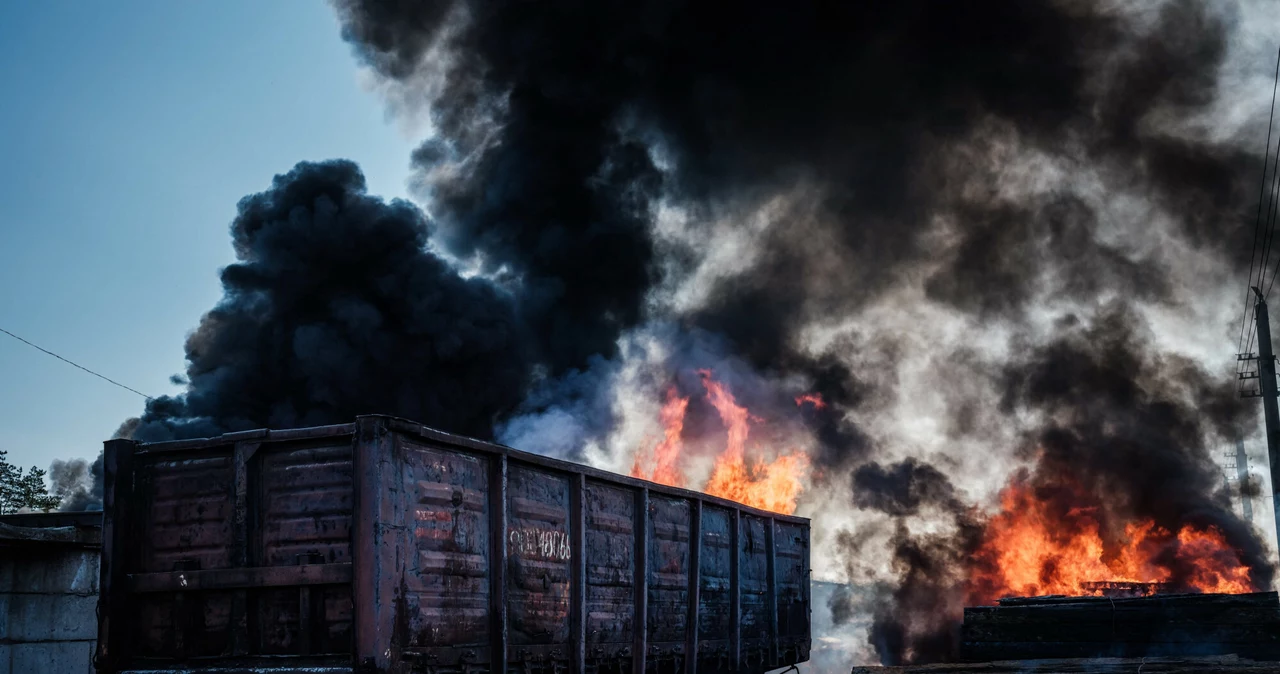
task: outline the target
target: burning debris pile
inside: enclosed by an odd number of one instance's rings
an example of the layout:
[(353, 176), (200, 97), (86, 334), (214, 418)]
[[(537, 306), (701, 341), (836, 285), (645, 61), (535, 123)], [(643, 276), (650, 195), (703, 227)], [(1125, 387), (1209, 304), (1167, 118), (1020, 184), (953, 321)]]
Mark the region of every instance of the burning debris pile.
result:
[(301, 163), (241, 202), (231, 230), (237, 261), (221, 272), (225, 295), (188, 338), (185, 393), (156, 399), (120, 431), (146, 441), (345, 421), (361, 413), (383, 413), (813, 518), (815, 575), (859, 586), (833, 599), (833, 618), (871, 617), (859, 657), (894, 663), (958, 658), (963, 609), (1014, 594), (1105, 594), (1107, 584), (1206, 592), (1268, 590), (1274, 574), (1257, 533), (1231, 513), (1210, 451), (1253, 429), (1254, 412), (1235, 398), (1228, 352), (1256, 190), (1271, 57), (1260, 36), (1280, 32), (1263, 3), (1155, 0), (1147, 6), (1099, 1), (752, 3), (395, 3), (336, 0), (343, 34), (396, 114), (426, 122), (431, 134), (413, 154), (415, 204), (373, 197), (352, 162)]
[[(970, 603), (989, 603), (993, 598), (1040, 595), (1103, 596), (1117, 594), (1147, 595), (1179, 589), (1205, 592), (1246, 593), (1259, 587), (1240, 554), (1217, 528), (1188, 523), (1173, 532), (1149, 520), (1126, 521), (1120, 531), (1109, 532), (1111, 541), (1104, 542), (1102, 523), (1097, 520), (1098, 506), (1092, 506), (1077, 492), (1066, 496), (1077, 504), (1064, 513), (1051, 513), (1052, 504), (1038, 498), (1033, 488), (1020, 479), (1002, 493), (1000, 511), (989, 520), (975, 556), (969, 591)], [(1265, 569), (1260, 558), (1253, 563)]]
[[(1174, 592), (1250, 592), (1270, 588), (1274, 571), (1255, 532), (1235, 516), (1215, 490), (1215, 475), (1202, 439), (1243, 422), (1218, 381), (1185, 362), (1170, 362), (1146, 346), (1151, 336), (1119, 312), (1091, 327), (1063, 325), (1057, 340), (1004, 365), (1007, 413), (1018, 414), (1032, 404), (1046, 418), (1019, 438), (1025, 466), (1012, 472), (998, 493), (996, 509), (973, 506), (941, 471), (910, 459), (887, 467), (870, 463), (855, 471), (853, 487), (860, 505), (895, 515), (894, 566), (901, 578), (878, 606), (872, 633), (880, 649), (907, 660), (955, 657), (959, 650), (961, 611), (967, 606), (990, 605), (1005, 597), (1044, 595), (1103, 596), (1115, 582)], [(852, 560), (872, 545), (866, 531), (841, 536)], [(926, 514), (939, 530), (912, 536), (909, 519)]]

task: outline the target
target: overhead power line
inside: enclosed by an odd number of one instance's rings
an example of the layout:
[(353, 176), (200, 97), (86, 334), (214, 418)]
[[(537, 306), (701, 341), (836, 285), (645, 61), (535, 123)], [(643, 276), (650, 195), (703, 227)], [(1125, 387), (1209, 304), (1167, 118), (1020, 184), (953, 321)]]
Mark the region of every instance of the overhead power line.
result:
[[(1269, 262), (1271, 252), (1274, 248), (1276, 241), (1276, 224), (1277, 206), (1280, 206), (1280, 167), (1280, 142), (1277, 142), (1277, 151), (1273, 157), (1271, 185), (1271, 190), (1269, 195), (1267, 212), (1263, 216), (1267, 228), (1269, 239), (1265, 242), (1264, 251), (1265, 260)], [(1263, 282), (1266, 278), (1265, 262), (1264, 268), (1260, 270), (1259, 283)], [(1267, 284), (1264, 298), (1269, 296), (1271, 286)], [(1270, 283), (1274, 284), (1274, 272)]]
[[(1267, 136), (1264, 146), (1263, 172), (1260, 187), (1260, 192), (1250, 262), (1249, 281), (1246, 285), (1245, 302), (1238, 342), (1238, 352), (1247, 352), (1252, 348), (1253, 334), (1249, 336), (1249, 346), (1244, 346), (1246, 325), (1249, 321), (1249, 301), (1250, 293), (1248, 286), (1253, 284), (1253, 274), (1259, 247), (1259, 235), (1261, 234), (1265, 244), (1268, 233), (1262, 229), (1264, 201), (1268, 184), (1267, 175), (1267, 168), (1275, 110), (1277, 88), (1280, 84), (1280, 51), (1278, 51), (1275, 73), (1273, 80), (1273, 96), (1270, 109)], [(1259, 285), (1261, 285), (1269, 260), (1265, 245), (1259, 271)], [(1280, 144), (1278, 144), (1277, 161), (1280, 162)]]
[(17, 335), (0, 327), (1, 332), (42, 352), (56, 358), (81, 370), (121, 388), (143, 397), (148, 400), (153, 400), (152, 397), (109, 378), (39, 346)]

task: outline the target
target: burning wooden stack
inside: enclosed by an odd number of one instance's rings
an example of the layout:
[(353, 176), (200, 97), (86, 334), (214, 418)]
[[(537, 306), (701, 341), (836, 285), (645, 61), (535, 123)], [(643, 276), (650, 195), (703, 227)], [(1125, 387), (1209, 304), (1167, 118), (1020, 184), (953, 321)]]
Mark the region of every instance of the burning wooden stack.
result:
[(1098, 588), (1103, 596), (1050, 596), (1000, 599), (998, 606), (965, 607), (962, 631), (962, 658), (969, 661), (990, 661), (1065, 658), (1180, 656), (1235, 654), (1256, 660), (1280, 660), (1280, 600), (1276, 592), (1237, 594), (1148, 594), (1153, 588), (1116, 587)]

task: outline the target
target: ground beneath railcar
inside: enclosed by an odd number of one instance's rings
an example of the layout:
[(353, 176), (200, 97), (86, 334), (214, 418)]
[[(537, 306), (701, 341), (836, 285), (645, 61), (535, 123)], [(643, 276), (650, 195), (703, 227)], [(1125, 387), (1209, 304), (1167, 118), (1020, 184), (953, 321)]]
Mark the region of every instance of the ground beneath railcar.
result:
[(1050, 674), (1187, 674), (1209, 672), (1232, 674), (1243, 673), (1280, 672), (1280, 664), (1273, 662), (1259, 662), (1228, 654), (1227, 656), (1070, 659), (1031, 660), (883, 667), (877, 666), (853, 667), (850, 674)]

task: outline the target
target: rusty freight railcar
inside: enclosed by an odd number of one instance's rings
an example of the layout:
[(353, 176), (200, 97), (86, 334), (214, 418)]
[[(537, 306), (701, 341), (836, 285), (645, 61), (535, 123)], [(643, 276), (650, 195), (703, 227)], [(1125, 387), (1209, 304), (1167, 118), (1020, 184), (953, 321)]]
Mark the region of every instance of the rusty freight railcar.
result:
[(768, 671), (809, 659), (809, 525), (806, 519), (760, 511), (728, 501), (435, 431), (410, 421), (370, 415), (350, 424), (282, 431), (248, 431), (209, 439), (148, 444), (116, 439), (106, 443), (103, 545), (98, 653), (98, 671), (429, 672), (433, 674), (703, 674)]

